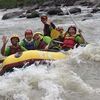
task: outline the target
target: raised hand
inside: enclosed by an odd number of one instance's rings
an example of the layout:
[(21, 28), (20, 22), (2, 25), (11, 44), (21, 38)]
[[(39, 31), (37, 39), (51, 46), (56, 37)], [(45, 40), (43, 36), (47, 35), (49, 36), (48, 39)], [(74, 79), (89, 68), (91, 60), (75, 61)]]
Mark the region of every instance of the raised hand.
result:
[(52, 21), (48, 20), (47, 19), (46, 24), (50, 25), (52, 23), (50, 22)]
[(2, 40), (3, 44), (7, 44), (8, 40), (6, 35), (5, 37), (3, 34)]

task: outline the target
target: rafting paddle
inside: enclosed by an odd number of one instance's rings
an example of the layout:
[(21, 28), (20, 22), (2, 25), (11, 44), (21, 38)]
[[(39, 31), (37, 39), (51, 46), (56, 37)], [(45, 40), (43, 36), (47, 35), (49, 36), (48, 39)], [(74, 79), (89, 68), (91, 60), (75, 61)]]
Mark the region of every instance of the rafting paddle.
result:
[(52, 39), (56, 39), (60, 36), (60, 32), (55, 29), (52, 29), (51, 32), (51, 37)]

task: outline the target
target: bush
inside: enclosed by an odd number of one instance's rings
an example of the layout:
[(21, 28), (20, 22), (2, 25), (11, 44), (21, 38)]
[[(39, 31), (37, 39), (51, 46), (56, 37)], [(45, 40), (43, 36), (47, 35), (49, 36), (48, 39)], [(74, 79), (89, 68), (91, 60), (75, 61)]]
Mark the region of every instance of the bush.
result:
[(17, 1), (15, 0), (0, 0), (0, 8), (13, 8), (17, 7)]
[(41, 5), (43, 3), (48, 0), (0, 0), (0, 8), (13, 8), (20, 7), (33, 5), (37, 3)]

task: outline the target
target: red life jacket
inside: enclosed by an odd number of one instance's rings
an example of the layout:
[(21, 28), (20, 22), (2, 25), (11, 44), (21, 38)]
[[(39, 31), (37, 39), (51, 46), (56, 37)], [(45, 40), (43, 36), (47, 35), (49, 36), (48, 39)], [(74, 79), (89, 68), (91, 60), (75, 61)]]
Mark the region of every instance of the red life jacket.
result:
[(69, 38), (71, 39), (65, 39), (63, 43), (62, 48), (74, 48), (75, 42), (74, 38)]
[(9, 46), (10, 48), (10, 54), (15, 54), (17, 52), (21, 52), (22, 50), (20, 45), (16, 46), (17, 47), (13, 46)]

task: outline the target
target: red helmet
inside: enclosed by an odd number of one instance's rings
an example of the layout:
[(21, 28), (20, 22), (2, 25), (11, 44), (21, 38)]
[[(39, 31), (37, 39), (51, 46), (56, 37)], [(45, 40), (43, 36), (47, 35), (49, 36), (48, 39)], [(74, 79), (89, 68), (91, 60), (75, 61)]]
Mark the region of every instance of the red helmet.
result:
[(33, 33), (31, 29), (27, 29), (25, 32), (25, 36), (28, 35), (33, 35)]

